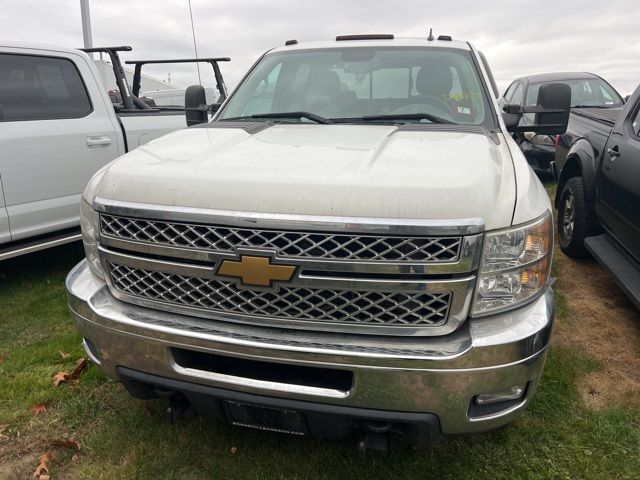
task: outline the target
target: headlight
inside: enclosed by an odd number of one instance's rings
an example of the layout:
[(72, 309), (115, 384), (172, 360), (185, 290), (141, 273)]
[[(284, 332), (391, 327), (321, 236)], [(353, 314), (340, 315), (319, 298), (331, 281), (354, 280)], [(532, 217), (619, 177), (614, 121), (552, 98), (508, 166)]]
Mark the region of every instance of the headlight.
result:
[(478, 316), (497, 311), (509, 309), (524, 303), (533, 298), (545, 288), (549, 277), (551, 262), (553, 236), (552, 217), (549, 211), (544, 216), (531, 223), (513, 228), (486, 233), (483, 252), (474, 299), (472, 314)]
[(82, 234), (85, 253), (92, 273), (103, 279), (105, 278), (103, 270), (99, 260), (98, 251), (97, 235), (99, 227), (99, 215), (83, 197), (81, 201), (81, 211), (80, 213)]

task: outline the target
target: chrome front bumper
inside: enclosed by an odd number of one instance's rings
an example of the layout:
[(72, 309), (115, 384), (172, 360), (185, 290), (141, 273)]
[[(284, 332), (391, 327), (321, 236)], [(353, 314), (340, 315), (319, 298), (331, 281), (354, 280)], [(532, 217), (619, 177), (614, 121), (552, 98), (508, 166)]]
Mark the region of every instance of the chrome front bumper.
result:
[[(244, 325), (170, 313), (125, 303), (113, 297), (103, 281), (92, 275), (85, 260), (69, 273), (66, 282), (70, 307), (76, 327), (85, 340), (85, 346), (92, 359), (109, 377), (118, 378), (118, 366), (164, 378), (252, 394), (328, 405), (395, 412), (430, 413), (438, 417), (442, 433), (449, 435), (489, 430), (507, 424), (531, 399), (545, 362), (554, 313), (551, 289), (531, 304), (513, 311), (477, 319), (469, 319), (455, 332), (439, 337), (397, 337), (310, 332)], [(353, 385), (347, 390), (312, 387), (225, 375), (184, 367), (175, 362), (171, 348), (176, 348), (259, 361), (348, 371), (353, 373)], [(470, 407), (475, 396), (499, 391), (527, 383), (523, 397), (485, 410)]]

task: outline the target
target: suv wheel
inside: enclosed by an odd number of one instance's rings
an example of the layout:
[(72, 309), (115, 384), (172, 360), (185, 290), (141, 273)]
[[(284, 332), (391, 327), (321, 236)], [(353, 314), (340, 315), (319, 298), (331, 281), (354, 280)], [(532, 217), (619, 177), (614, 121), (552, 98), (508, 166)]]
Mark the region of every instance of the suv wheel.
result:
[(573, 177), (568, 180), (561, 192), (558, 206), (557, 225), (560, 246), (562, 251), (571, 258), (583, 258), (589, 254), (583, 244), (589, 230), (588, 215), (584, 195), (584, 184), (581, 177)]

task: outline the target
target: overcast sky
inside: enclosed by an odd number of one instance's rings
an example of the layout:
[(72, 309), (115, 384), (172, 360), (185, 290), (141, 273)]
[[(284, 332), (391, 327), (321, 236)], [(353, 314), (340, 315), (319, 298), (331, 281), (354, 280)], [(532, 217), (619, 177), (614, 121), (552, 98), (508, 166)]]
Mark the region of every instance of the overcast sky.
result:
[[(426, 36), (430, 26), (436, 35), (445, 34), (472, 42), (486, 54), (501, 91), (517, 76), (552, 71), (590, 71), (603, 76), (624, 95), (631, 93), (640, 81), (640, 10), (638, 0), (611, 1), (607, 0), (520, 1), (504, 0), (485, 1), (467, 0), (439, 2), (424, 0), (323, 0), (319, 1), (287, 0), (191, 0), (199, 56), (231, 56), (232, 62), (222, 66), (229, 87), (233, 87), (262, 52), (293, 38), (303, 41), (332, 39), (339, 34), (364, 33), (393, 33), (400, 36)], [(132, 45), (134, 52), (124, 55), (124, 59), (190, 57), (194, 54), (187, 0), (90, 0), (94, 46)], [(0, 39), (55, 43), (72, 47), (83, 46), (79, 0), (0, 0)], [(148, 72), (165, 80), (169, 71), (174, 84), (184, 86), (196, 82), (195, 68), (170, 65)], [(213, 84), (213, 74), (203, 70), (203, 82)]]

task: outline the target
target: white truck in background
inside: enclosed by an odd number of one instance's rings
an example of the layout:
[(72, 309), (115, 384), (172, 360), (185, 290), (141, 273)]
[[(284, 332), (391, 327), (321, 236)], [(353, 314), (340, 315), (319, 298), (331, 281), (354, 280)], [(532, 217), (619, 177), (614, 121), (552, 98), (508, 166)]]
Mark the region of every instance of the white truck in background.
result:
[(137, 98), (140, 86), (140, 70), (145, 63), (162, 63), (207, 62), (213, 65), (221, 102), (227, 95), (217, 62), (229, 58), (137, 61), (127, 62), (135, 65), (136, 75), (130, 89), (118, 56), (119, 51), (131, 51), (130, 47), (94, 48), (90, 52), (105, 52), (110, 56), (120, 93), (116, 104), (105, 90), (99, 73), (92, 59), (84, 52), (76, 49), (26, 43), (0, 42), (0, 261), (8, 258), (81, 239), (79, 213), (81, 193), (95, 172), (119, 156), (165, 134), (187, 126), (184, 108), (153, 108)]

